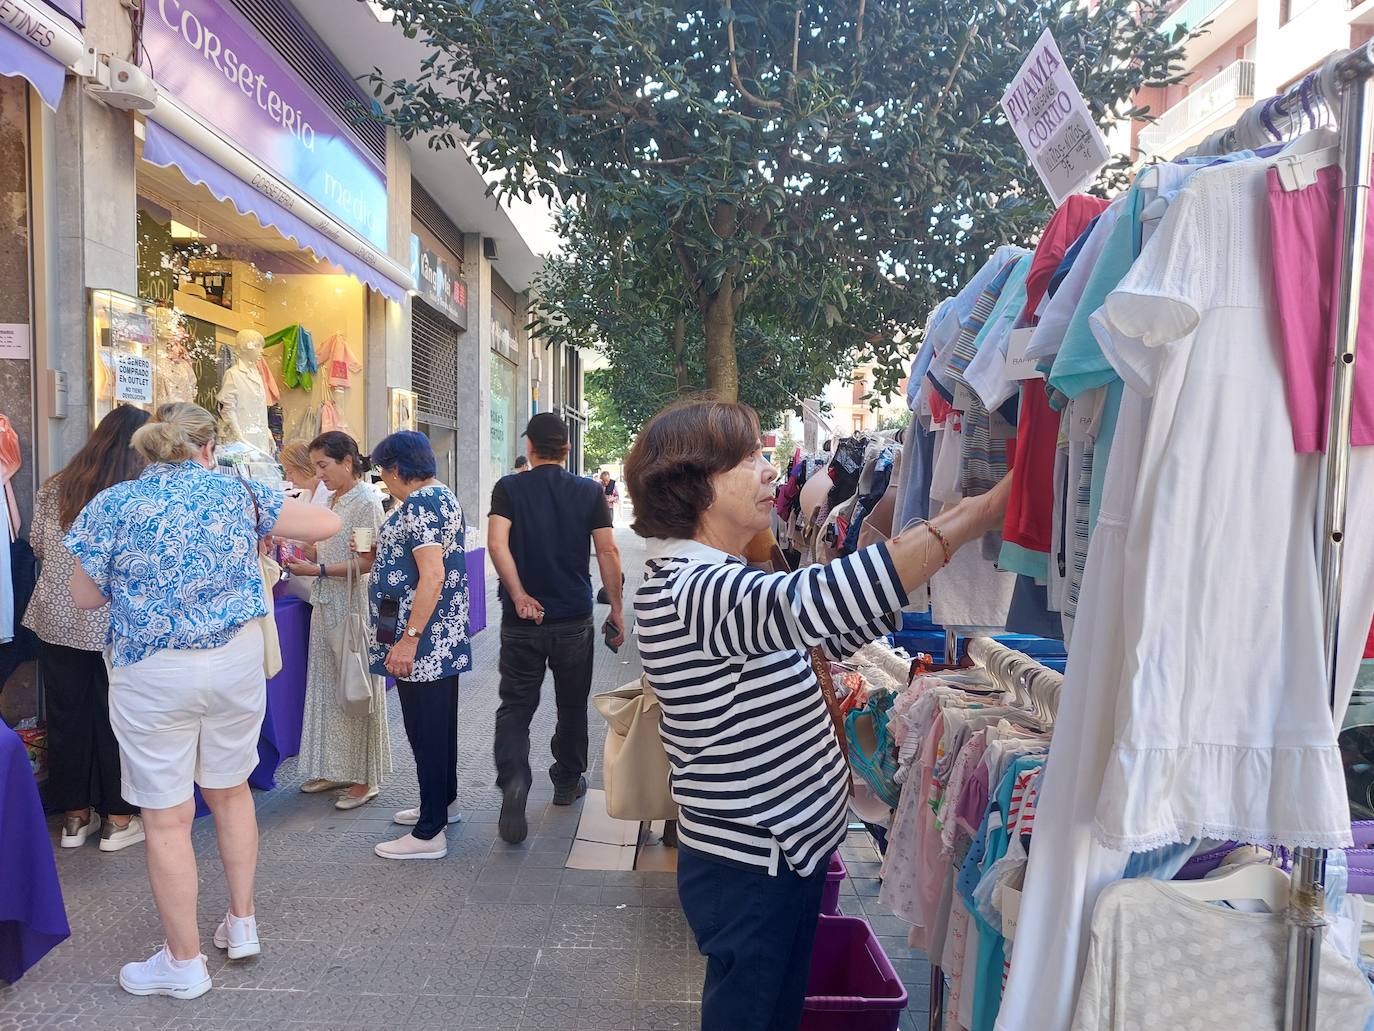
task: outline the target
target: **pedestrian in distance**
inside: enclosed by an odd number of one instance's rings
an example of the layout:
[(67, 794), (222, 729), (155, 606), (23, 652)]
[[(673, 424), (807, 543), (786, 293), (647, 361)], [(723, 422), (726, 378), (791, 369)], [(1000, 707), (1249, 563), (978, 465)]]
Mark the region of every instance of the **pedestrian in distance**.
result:
[(137, 809), (122, 797), (119, 750), (110, 722), (108, 695), (109, 683), (104, 654), (110, 623), (109, 607), (85, 611), (74, 605), (67, 586), (77, 563), (61, 542), (79, 513), (91, 499), (114, 484), (137, 478), (145, 465), (143, 457), (130, 446), (134, 433), (148, 421), (149, 414), (131, 406), (118, 406), (105, 416), (85, 444), (64, 469), (38, 488), (29, 540), (42, 569), (23, 622), (38, 638), (38, 666), (46, 703), (49, 764), (48, 801), (65, 812), (60, 847), (79, 848), (98, 831), (100, 851), (113, 852), (144, 841), (145, 833)]
[(378, 531), (368, 596), (375, 639), (370, 649), (373, 674), (395, 677), (407, 736), (416, 761), (420, 806), (395, 813), (394, 823), (413, 828), (401, 837), (375, 846), (377, 856), (397, 860), (440, 860), (447, 855), (446, 827), (462, 819), (457, 809), (457, 726), (460, 674), (472, 668), (468, 631), (469, 601), (464, 545), (465, 529), (461, 506), (451, 490), (436, 478), (437, 462), (427, 437), (415, 431), (402, 431), (386, 437), (373, 451), (372, 459), (396, 504)]
[(195, 404), (179, 403), (161, 406), (152, 420), (133, 434), (133, 446), (149, 464), (137, 479), (116, 484), (95, 497), (77, 517), (63, 543), (78, 561), (69, 585), (75, 605), (92, 611), (110, 605), (110, 719), (120, 748), (124, 799), (142, 808), (150, 883), (166, 936), (166, 944), (147, 960), (124, 965), (119, 984), (130, 994), (195, 999), (213, 987), (197, 927), (198, 872), (191, 836), (197, 783), (212, 812), (228, 886), (229, 908), (213, 939), (234, 960), (261, 953), (253, 903), (259, 832), (247, 777), (259, 762), (257, 748), (266, 705), (265, 646), (260, 620), (268, 610), (258, 551), (271, 533), (310, 543), (338, 533), (340, 520), (329, 509), (285, 497), (279, 489), (215, 472), (216, 418)]
[(530, 467), (528, 474), (504, 476), (493, 489), (488, 531), (488, 551), (499, 577), (502, 608), (499, 705), (495, 723), (494, 758), (502, 803), (498, 831), (508, 844), (522, 843), (528, 832), (526, 806), (531, 784), (529, 727), (539, 704), (546, 671), (553, 672), (557, 725), (551, 744), (554, 762), (550, 770), (555, 805), (569, 806), (585, 793), (588, 758), (588, 701), (592, 680), (595, 639), (590, 555), (593, 545), (611, 609), (604, 630), (609, 645), (618, 648), (624, 643), (621, 565), (604, 490), (596, 481), (572, 475), (564, 467), (569, 451), (568, 430), (562, 419), (551, 412), (533, 416), (524, 432)]

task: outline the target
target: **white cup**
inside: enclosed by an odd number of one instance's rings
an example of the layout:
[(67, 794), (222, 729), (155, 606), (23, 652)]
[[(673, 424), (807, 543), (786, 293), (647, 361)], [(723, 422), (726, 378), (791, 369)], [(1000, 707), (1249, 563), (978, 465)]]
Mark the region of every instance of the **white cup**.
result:
[(370, 553), (373, 549), (373, 539), (374, 533), (371, 527), (355, 527), (352, 531), (352, 543), (354, 551), (359, 554)]

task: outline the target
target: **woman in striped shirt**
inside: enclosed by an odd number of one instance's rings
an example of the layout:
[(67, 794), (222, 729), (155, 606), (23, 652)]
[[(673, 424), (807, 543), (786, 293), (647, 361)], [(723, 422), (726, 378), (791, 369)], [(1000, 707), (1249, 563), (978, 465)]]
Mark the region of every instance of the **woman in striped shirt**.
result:
[(789, 573), (765, 573), (740, 558), (752, 538), (769, 528), (775, 470), (761, 455), (758, 419), (748, 406), (695, 399), (668, 407), (644, 427), (626, 461), (625, 478), (634, 501), (635, 531), (650, 540), (650, 556), (635, 606), (643, 667), (662, 705), (662, 737), (672, 765), (672, 791), (680, 807), (679, 896), (700, 949), (708, 958), (702, 1008), (702, 1031), (796, 1031), (801, 1013), (828, 858), (845, 837), (848, 771), (823, 694), (806, 652), (813, 646), (838, 659), (897, 627), (908, 593), (948, 562), (953, 550), (1001, 524), (1009, 482), (892, 538), (832, 563)]

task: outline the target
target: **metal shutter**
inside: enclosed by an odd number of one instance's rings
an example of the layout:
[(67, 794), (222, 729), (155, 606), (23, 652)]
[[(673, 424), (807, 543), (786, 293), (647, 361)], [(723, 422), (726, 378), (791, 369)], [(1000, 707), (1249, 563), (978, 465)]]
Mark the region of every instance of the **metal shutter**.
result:
[(387, 156), (387, 133), (385, 125), (375, 118), (366, 116), (375, 102), (343, 68), (318, 36), (286, 0), (233, 0), (234, 6), (332, 112), (384, 169)]
[(417, 298), (412, 301), (411, 327), (412, 335), (412, 386), (417, 395), (418, 414), (421, 420), (456, 427), (458, 423), (457, 387), (459, 331), (455, 324)]

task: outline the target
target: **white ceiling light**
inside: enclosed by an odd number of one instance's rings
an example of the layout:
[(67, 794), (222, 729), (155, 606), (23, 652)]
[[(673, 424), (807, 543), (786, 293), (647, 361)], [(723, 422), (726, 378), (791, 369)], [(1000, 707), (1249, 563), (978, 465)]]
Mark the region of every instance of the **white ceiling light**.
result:
[(367, 6), (378, 21), (387, 24), (394, 23), (395, 12), (384, 8), (377, 0), (367, 0)]

